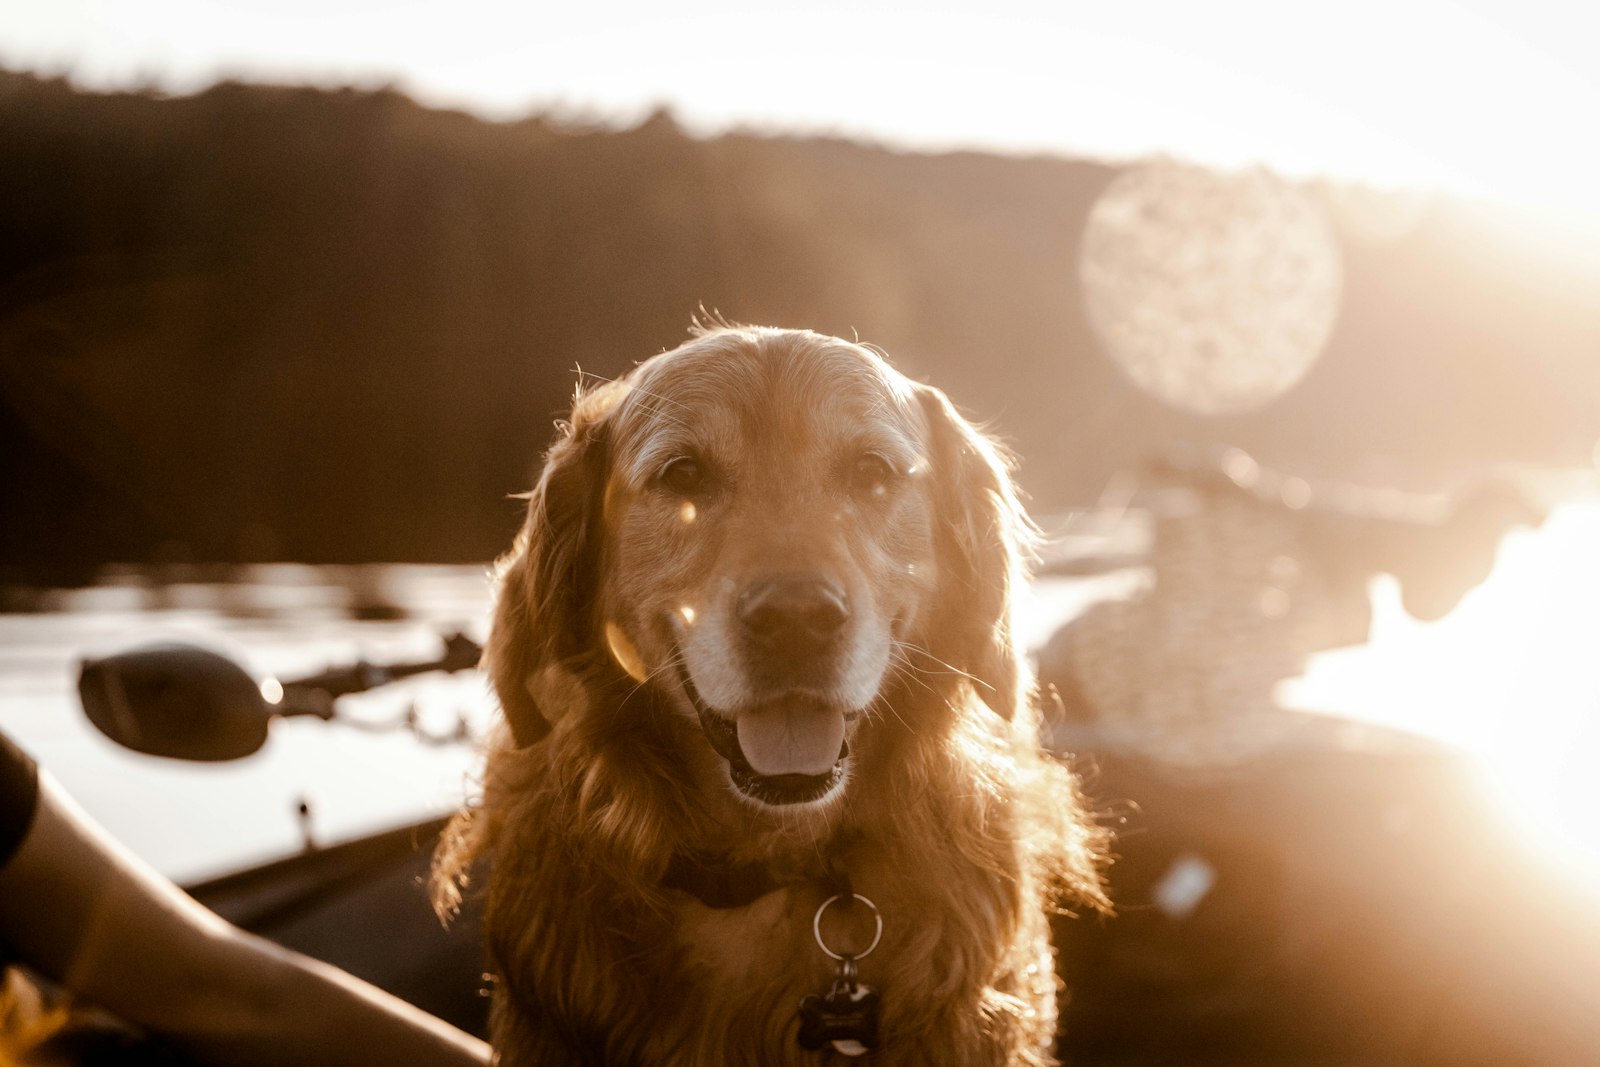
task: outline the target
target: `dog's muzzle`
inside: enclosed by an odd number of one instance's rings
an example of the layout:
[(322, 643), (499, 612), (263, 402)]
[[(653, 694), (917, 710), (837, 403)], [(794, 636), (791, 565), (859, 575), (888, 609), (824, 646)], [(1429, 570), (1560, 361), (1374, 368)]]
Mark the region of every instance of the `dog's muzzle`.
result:
[(850, 754), (848, 735), (858, 713), (840, 711), (805, 695), (747, 711), (732, 720), (706, 705), (685, 669), (680, 666), (681, 680), (709, 744), (728, 764), (733, 785), (748, 798), (773, 806), (813, 803), (826, 798), (844, 779)]

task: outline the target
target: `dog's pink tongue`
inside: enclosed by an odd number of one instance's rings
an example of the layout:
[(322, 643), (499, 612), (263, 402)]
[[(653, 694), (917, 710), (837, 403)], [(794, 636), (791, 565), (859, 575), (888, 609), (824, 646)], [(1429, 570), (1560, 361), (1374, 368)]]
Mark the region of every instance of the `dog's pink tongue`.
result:
[(802, 705), (794, 706), (779, 705), (739, 714), (735, 723), (740, 750), (752, 769), (759, 775), (772, 776), (787, 774), (818, 775), (827, 773), (837, 761), (844, 741), (845, 723), (843, 714), (835, 710)]

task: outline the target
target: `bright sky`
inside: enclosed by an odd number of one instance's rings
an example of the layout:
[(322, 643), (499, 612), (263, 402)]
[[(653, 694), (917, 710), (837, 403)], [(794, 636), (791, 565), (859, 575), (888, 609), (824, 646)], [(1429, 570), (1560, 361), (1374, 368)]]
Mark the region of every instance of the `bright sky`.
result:
[(223, 76), (332, 84), (393, 82), (427, 103), (463, 107), (491, 117), (514, 117), (555, 102), (625, 120), (666, 101), (693, 130), (710, 132), (740, 123), (850, 133), (917, 147), (969, 146), (1127, 158), (1163, 154), (1229, 167), (1264, 162), (1288, 174), (1330, 173), (1384, 184), (1422, 182), (1550, 207), (1591, 207), (1600, 178), (1594, 123), (1600, 108), (1600, 61), (1592, 54), (1600, 8), (1567, 0), (1346, 0), (1340, 3), (1287, 3), (1268, 0), (992, 0), (979, 4), (867, 0), (773, 3), (756, 0), (592, 0), (559, 7), (535, 0), (458, 0), (454, 3), (336, 0), (0, 0), (0, 64), (63, 73), (93, 87), (147, 84), (188, 92)]

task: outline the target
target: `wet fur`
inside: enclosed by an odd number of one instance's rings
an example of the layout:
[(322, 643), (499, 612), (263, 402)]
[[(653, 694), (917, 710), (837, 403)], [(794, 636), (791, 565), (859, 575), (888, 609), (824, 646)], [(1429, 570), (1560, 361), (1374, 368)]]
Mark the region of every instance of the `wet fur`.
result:
[[(812, 939), (812, 916), (828, 892), (822, 873), (829, 852), (884, 915), (883, 941), (860, 971), (884, 995), (878, 1064), (1050, 1064), (1058, 1018), (1048, 914), (1053, 905), (1099, 904), (1100, 832), (1081, 816), (1074, 778), (1038, 749), (1030, 682), (1011, 632), (1011, 608), (1031, 534), (1000, 452), (934, 389), (907, 381), (862, 347), (815, 334), (717, 325), (616, 382), (581, 391), (549, 454), (516, 545), (500, 564), (500, 590), (486, 664), (513, 732), (489, 753), (483, 802), (455, 819), (436, 856), (435, 900), (448, 911), (470, 862), (488, 859), (486, 931), (495, 983), (492, 1038), (503, 1064), (820, 1064), (826, 1057), (798, 1048), (796, 1009), (803, 996), (825, 990), (835, 971)], [(909, 511), (905, 539), (924, 538), (934, 561), (912, 635), (852, 742), (855, 769), (843, 797), (821, 807), (763, 809), (716, 788), (720, 759), (671, 695), (660, 671), (641, 684), (623, 670), (603, 637), (604, 622), (649, 587), (617, 582), (617, 473), (662, 421), (678, 418), (672, 397), (692, 395), (696, 412), (713, 403), (758, 405), (806, 395), (804, 410), (764, 412), (774, 422), (830, 419), (830, 391), (845, 377), (881, 389), (886, 412), (914, 433), (928, 475), (915, 487), (932, 522), (922, 531)], [(661, 884), (673, 855), (693, 852), (764, 865), (784, 886), (741, 908), (714, 909)], [(637, 561), (667, 569), (681, 564), (666, 548), (631, 563), (628, 581), (646, 583)], [(741, 376), (715, 372), (722, 362), (759, 369)]]

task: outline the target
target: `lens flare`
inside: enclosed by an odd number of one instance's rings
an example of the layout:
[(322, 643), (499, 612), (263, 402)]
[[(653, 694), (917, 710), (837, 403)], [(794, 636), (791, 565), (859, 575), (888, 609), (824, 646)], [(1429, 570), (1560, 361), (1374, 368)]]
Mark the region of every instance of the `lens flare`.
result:
[(647, 677), (642, 658), (632, 640), (613, 622), (606, 622), (604, 632), (608, 646), (616, 663), (634, 680), (643, 683)]
[(1321, 354), (1336, 318), (1342, 287), (1342, 260), (1324, 213), (1314, 198), (1263, 170), (1226, 175), (1191, 166), (1162, 162), (1135, 168), (1116, 180), (1091, 207), (1080, 258), (1080, 273), (1089, 319), (1104, 350), (1141, 389), (1174, 407), (1208, 416), (1258, 410), (1298, 383)]

